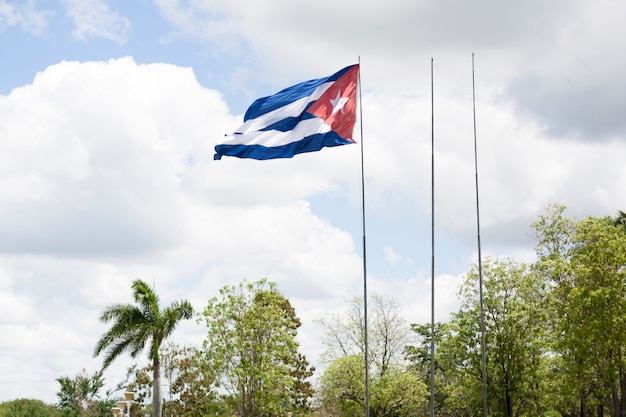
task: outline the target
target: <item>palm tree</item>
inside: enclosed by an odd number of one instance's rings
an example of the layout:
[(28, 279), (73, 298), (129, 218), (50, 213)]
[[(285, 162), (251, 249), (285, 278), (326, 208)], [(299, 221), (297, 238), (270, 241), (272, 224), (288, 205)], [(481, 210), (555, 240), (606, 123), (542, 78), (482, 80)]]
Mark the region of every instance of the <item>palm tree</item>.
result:
[(163, 341), (172, 334), (177, 324), (183, 319), (190, 319), (193, 314), (193, 306), (186, 300), (179, 300), (162, 310), (159, 306), (159, 298), (148, 284), (141, 280), (137, 279), (132, 284), (134, 299), (137, 305), (129, 304), (116, 304), (107, 306), (101, 315), (100, 320), (105, 323), (113, 322), (111, 327), (105, 332), (97, 343), (94, 350), (94, 358), (104, 352), (103, 370), (107, 368), (121, 353), (127, 351), (134, 359), (143, 351), (145, 346), (149, 344), (148, 358), (153, 362), (153, 388), (152, 403), (153, 417), (161, 417), (162, 400), (159, 350)]

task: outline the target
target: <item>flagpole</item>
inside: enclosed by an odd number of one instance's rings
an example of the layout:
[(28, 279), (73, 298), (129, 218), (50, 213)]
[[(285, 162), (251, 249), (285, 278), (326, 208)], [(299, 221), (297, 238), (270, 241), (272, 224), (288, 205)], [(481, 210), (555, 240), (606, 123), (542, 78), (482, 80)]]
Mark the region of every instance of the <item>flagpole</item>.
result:
[(476, 114), (475, 97), (474, 55), (472, 52), (472, 93), (473, 115), (474, 150), (475, 174), (476, 205), (477, 223), (478, 268), (479, 278), (480, 322), (481, 320), (481, 344), (482, 366), (483, 390), (483, 403), (484, 417), (488, 417), (487, 382), (486, 356), (485, 341), (485, 325), (484, 316), (483, 293), (483, 281), (482, 266), (481, 247), (480, 226), (479, 203), (478, 171), (477, 154)]
[(431, 335), (430, 350), (431, 354), (430, 361), (430, 416), (434, 417), (434, 400), (435, 402), (434, 387), (435, 357), (434, 353), (435, 347), (434, 337), (435, 339), (435, 288), (435, 237), (434, 190), (434, 103), (434, 86), (433, 65), (434, 60), (431, 56)]
[(361, 183), (362, 205), (362, 234), (363, 266), (363, 291), (364, 313), (364, 350), (365, 372), (365, 417), (369, 417), (369, 368), (368, 345), (368, 316), (367, 301), (368, 297), (367, 288), (366, 235), (365, 210), (365, 193), (364, 170), (363, 132), (362, 101), (361, 90), (360, 57), (358, 59), (359, 67), (358, 76), (359, 108), (361, 147)]

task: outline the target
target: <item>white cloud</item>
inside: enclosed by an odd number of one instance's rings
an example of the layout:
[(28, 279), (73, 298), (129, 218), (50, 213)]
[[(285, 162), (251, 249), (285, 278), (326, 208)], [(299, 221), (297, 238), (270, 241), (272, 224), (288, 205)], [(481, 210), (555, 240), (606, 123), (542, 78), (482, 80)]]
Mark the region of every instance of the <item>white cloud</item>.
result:
[(75, 28), (73, 32), (74, 37), (80, 40), (84, 40), (94, 37), (102, 37), (116, 42), (123, 43), (126, 41), (130, 24), (129, 19), (121, 15), (116, 11), (112, 11), (104, 1), (100, 0), (61, 0), (66, 8), (66, 15), (73, 20)]
[[(65, 63), (52, 67), (38, 75), (33, 85), (16, 90), (2, 101), (3, 116), (13, 119), (1, 128), (6, 139), (1, 145), (3, 156), (1, 189), (7, 199), (1, 210), (3, 216), (13, 221), (0, 223), (4, 235), (0, 245), (6, 251), (23, 251), (71, 254), (77, 252), (127, 254), (176, 244), (180, 221), (180, 197), (176, 194), (189, 157), (199, 147), (210, 152), (201, 140), (206, 118), (214, 112), (213, 122), (227, 121), (226, 109), (215, 93), (201, 90), (191, 72), (166, 65), (154, 65), (164, 73), (166, 81), (145, 74), (129, 58), (108, 63)], [(201, 91), (188, 101), (189, 108), (172, 105), (172, 101), (194, 89)], [(145, 92), (153, 90), (148, 98)]]
[(395, 252), (393, 248), (389, 246), (384, 246), (383, 249), (386, 261), (390, 264), (393, 265), (402, 260), (402, 257)]
[(239, 9), (242, 5), (211, 0), (188, 2), (177, 0), (154, 0), (162, 17), (172, 25), (174, 31), (165, 36), (164, 41), (168, 42), (176, 38), (182, 38), (197, 39), (208, 43), (213, 50), (221, 52), (239, 50), (243, 39), (240, 31), (241, 21), (238, 13), (233, 13), (233, 9)]
[(45, 31), (48, 25), (48, 19), (52, 16), (53, 12), (38, 10), (34, 0), (28, 0), (17, 5), (6, 1), (0, 1), (0, 30), (5, 26), (11, 27), (18, 26), (24, 31), (39, 36)]

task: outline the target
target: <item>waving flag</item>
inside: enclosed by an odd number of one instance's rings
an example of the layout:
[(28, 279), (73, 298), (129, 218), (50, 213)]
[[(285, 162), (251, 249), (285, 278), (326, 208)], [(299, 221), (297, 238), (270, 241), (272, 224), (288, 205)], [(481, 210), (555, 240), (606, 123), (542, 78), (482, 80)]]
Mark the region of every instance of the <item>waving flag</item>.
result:
[(258, 99), (248, 109), (244, 117), (244, 124), (223, 143), (216, 146), (214, 159), (219, 160), (223, 155), (262, 160), (278, 158), (290, 158), (299, 153), (318, 151), (325, 147), (330, 147), (354, 143), (352, 136), (356, 117), (356, 92), (359, 64), (345, 68), (328, 77), (307, 81), (287, 88), (271, 96)]

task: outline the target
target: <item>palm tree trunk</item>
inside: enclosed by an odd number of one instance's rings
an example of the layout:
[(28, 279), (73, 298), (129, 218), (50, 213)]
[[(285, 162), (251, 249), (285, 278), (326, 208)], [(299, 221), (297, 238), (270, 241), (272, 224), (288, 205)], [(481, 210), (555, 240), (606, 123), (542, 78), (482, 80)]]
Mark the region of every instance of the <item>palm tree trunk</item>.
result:
[(162, 405), (161, 384), (161, 380), (160, 359), (153, 359), (153, 384), (152, 407), (152, 417), (162, 417)]

